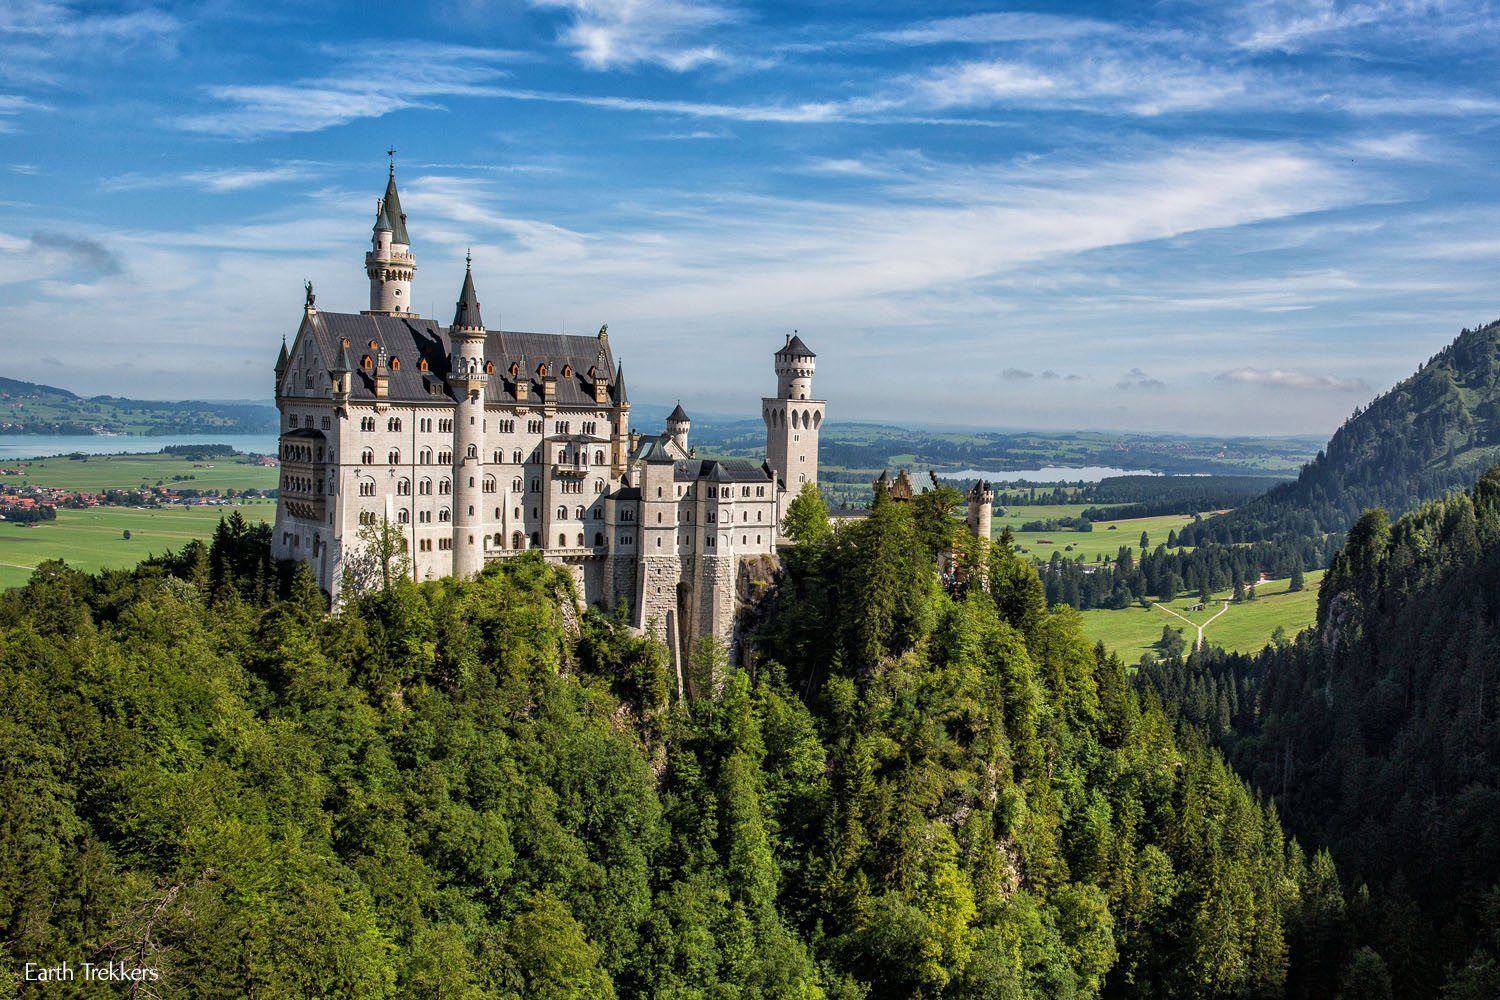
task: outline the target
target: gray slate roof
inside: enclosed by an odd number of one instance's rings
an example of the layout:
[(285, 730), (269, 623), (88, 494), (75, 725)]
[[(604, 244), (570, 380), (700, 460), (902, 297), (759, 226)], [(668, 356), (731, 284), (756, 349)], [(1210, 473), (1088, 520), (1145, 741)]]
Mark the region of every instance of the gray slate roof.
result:
[[(325, 364), (339, 356), (342, 339), (349, 339), (353, 372), (351, 399), (374, 400), (373, 373), (363, 367), (363, 356), (377, 357), (381, 349), (401, 364), (400, 370), (389, 370), (389, 400), (415, 402), (452, 398), (444, 382), (449, 369), (450, 347), (447, 327), (432, 320), (407, 316), (351, 314), (317, 311), (310, 314), (306, 328)], [(601, 343), (595, 337), (489, 330), (484, 355), (495, 367), (486, 387), (486, 402), (499, 403), (514, 400), (511, 363), (521, 363), (520, 376), (530, 382), (529, 403), (534, 406), (542, 399), (542, 382), (536, 371), (544, 362), (556, 380), (556, 399), (558, 406), (594, 408), (594, 387), (587, 371), (595, 365)], [(606, 370), (614, 363), (606, 344)], [(573, 367), (570, 379), (561, 376), (566, 365)], [(443, 390), (436, 396), (427, 389), (432, 383)], [(425, 359), (430, 370), (422, 373), (419, 363)]]
[(816, 356), (797, 335), (793, 335), (782, 349), (777, 350), (778, 355), (789, 355), (795, 357), (806, 357), (811, 358)]
[(769, 484), (771, 477), (764, 467), (744, 459), (693, 459), (675, 462), (674, 481), (696, 481), (702, 478), (714, 482)]
[(483, 327), (477, 294), (473, 280), (471, 268), (466, 267), (466, 271), (452, 326), (459, 327)]
[(679, 403), (666, 420), (669, 423), (677, 422), (690, 423), (690, 418)]
[(394, 166), (392, 165), (383, 204), (383, 210), (387, 213), (392, 231), (392, 242), (410, 246), (410, 240), (406, 225), (406, 216), (401, 207), (394, 177)]

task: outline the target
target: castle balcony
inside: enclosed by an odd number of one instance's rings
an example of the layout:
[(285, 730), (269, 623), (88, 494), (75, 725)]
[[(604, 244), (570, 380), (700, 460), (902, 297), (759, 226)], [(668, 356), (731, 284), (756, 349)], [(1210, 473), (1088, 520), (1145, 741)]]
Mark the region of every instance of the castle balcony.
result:
[(319, 524), (325, 523), (327, 518), (326, 497), (301, 494), (293, 494), (283, 491), (280, 496), (281, 503), (288, 514), (297, 519)]

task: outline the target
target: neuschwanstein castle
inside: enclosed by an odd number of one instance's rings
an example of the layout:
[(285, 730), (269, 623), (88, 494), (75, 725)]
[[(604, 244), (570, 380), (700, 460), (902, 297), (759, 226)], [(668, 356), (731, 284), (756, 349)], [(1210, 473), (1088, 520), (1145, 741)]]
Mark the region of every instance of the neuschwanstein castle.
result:
[(570, 567), (585, 601), (612, 609), (626, 602), (634, 625), (662, 637), (677, 663), (697, 636), (733, 637), (737, 575), (748, 559), (775, 554), (784, 509), (803, 484), (817, 481), (819, 432), (826, 403), (813, 397), (814, 353), (794, 335), (773, 351), (777, 391), (761, 403), (767, 437), (766, 462), (697, 458), (689, 442), (690, 419), (679, 405), (658, 436), (631, 431), (624, 371), (614, 357), (607, 326), (594, 337), (486, 329), (471, 267), (463, 277), (453, 321), (447, 326), (411, 310), (415, 260), (392, 166), (364, 262), (370, 285), (370, 308), (355, 314), (317, 309), (310, 284), (301, 326), (276, 363), (276, 401), (281, 417), (279, 498), (273, 544), (277, 557), (310, 561), (324, 590), (337, 598), (346, 562), (358, 551), (361, 526), (387, 522), (400, 531), (413, 579), (473, 575), (489, 562), (537, 548), (547, 560)]

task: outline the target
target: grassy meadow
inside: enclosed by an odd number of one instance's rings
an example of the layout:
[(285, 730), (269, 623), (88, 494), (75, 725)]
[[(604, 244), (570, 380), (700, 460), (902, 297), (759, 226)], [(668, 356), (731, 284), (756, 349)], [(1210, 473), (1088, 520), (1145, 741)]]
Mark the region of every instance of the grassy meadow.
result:
[[(37, 563), (49, 559), (63, 559), (70, 565), (85, 571), (132, 566), (147, 556), (181, 548), (188, 540), (209, 538), (220, 518), (237, 509), (249, 521), (271, 521), (276, 509), (273, 501), (255, 501), (236, 506), (148, 509), (124, 508), (59, 509), (56, 520), (28, 526), (0, 521), (0, 589), (24, 585)], [(128, 541), (122, 535), (127, 529), (132, 535)]]
[(1141, 531), (1147, 532), (1151, 549), (1165, 542), (1170, 531), (1178, 530), (1193, 520), (1192, 515), (1165, 515), (1095, 523), (1091, 532), (1082, 532), (1066, 528), (1053, 531), (1019, 531), (1020, 525), (1031, 521), (1075, 517), (1092, 504), (1070, 504), (1064, 505), (1009, 506), (1004, 515), (994, 518), (992, 530), (997, 537), (1004, 528), (1009, 527), (1023, 555), (1045, 561), (1057, 550), (1070, 560), (1082, 555), (1091, 563), (1096, 555), (1115, 556), (1122, 545), (1138, 549)]
[[(253, 465), (241, 457), (216, 458), (204, 461), (157, 454), (92, 455), (80, 460), (62, 456), (0, 463), (4, 468), (21, 470), (21, 475), (0, 477), (0, 483), (11, 485), (27, 483), (68, 490), (97, 491), (112, 488), (126, 489), (157, 485), (200, 490), (274, 489), (278, 480), (278, 468)], [(174, 481), (177, 476), (189, 477)]]
[[(1257, 586), (1255, 600), (1230, 605), (1227, 611), (1204, 630), (1204, 642), (1238, 652), (1254, 652), (1267, 644), (1277, 626), (1282, 626), (1289, 637), (1315, 623), (1319, 583), (1324, 571), (1316, 570), (1305, 573), (1306, 589), (1295, 593), (1288, 591), (1289, 579), (1272, 580)], [(1161, 637), (1163, 626), (1181, 627), (1189, 646), (1196, 641), (1196, 629), (1154, 606), (1146, 610), (1135, 604), (1123, 610), (1093, 610), (1081, 613), (1085, 634), (1092, 640), (1099, 641), (1132, 665)], [(1197, 602), (1196, 596), (1185, 596), (1165, 605), (1196, 624), (1203, 624), (1220, 612), (1231, 591), (1218, 592), (1202, 612), (1190, 612), (1186, 609)]]

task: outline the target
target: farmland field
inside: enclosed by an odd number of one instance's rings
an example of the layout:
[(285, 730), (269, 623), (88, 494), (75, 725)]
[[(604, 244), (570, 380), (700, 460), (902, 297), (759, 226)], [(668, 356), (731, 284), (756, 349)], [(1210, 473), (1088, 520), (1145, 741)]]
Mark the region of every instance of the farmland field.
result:
[(1054, 531), (1024, 532), (1017, 530), (1019, 525), (1029, 521), (1078, 515), (1086, 505), (1009, 507), (1005, 517), (995, 519), (994, 531), (997, 536), (1003, 527), (1010, 527), (1021, 554), (1046, 561), (1054, 550), (1061, 552), (1065, 558), (1075, 559), (1082, 554), (1088, 562), (1093, 562), (1095, 555), (1115, 556), (1122, 545), (1138, 549), (1142, 530), (1148, 534), (1150, 549), (1165, 542), (1170, 531), (1180, 529), (1193, 520), (1192, 515), (1164, 515), (1095, 523), (1091, 532), (1062, 529)]
[[(1272, 580), (1257, 586), (1257, 600), (1230, 604), (1227, 611), (1204, 630), (1205, 643), (1238, 652), (1255, 652), (1267, 644), (1277, 626), (1283, 627), (1288, 637), (1314, 624), (1322, 570), (1307, 571), (1304, 591), (1288, 592), (1288, 579)], [(1189, 645), (1196, 641), (1196, 629), (1156, 607), (1145, 609), (1133, 604), (1124, 610), (1091, 610), (1081, 614), (1085, 635), (1119, 654), (1127, 664), (1134, 664), (1161, 637), (1163, 626), (1181, 627)], [(1204, 624), (1222, 609), (1231, 592), (1216, 593), (1203, 612), (1191, 612), (1186, 609), (1198, 602), (1195, 596), (1180, 597), (1166, 606), (1196, 624)]]
[[(224, 506), (150, 509), (124, 508), (59, 509), (56, 520), (29, 526), (0, 522), (0, 589), (23, 585), (39, 561), (62, 558), (71, 566), (85, 571), (132, 566), (147, 556), (181, 548), (191, 539), (208, 539), (221, 517), (236, 509), (249, 521), (268, 521), (274, 518), (275, 504), (270, 501), (257, 501), (235, 506)], [(128, 541), (122, 535), (127, 529), (132, 535)]]
[[(34, 484), (68, 490), (96, 491), (113, 488), (125, 489), (160, 483), (168, 487), (201, 490), (275, 489), (278, 479), (278, 469), (250, 464), (240, 457), (215, 458), (203, 461), (159, 454), (93, 455), (79, 461), (63, 456), (4, 463), (4, 468), (21, 470), (22, 474), (0, 477), (0, 485)], [(190, 477), (175, 482), (177, 476)]]

